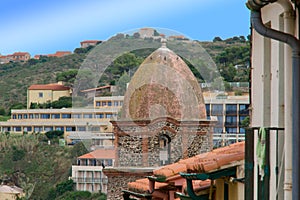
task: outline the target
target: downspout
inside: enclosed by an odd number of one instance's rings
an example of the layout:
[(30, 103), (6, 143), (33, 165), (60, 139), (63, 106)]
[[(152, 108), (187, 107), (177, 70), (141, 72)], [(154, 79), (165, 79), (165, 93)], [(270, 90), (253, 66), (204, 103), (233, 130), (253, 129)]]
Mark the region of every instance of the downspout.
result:
[[(299, 169), (300, 164), (299, 153), (300, 149), (299, 144), (300, 146), (300, 107), (299, 103), (300, 95), (300, 55), (300, 44), (298, 39), (292, 35), (288, 33), (284, 33), (267, 27), (262, 22), (260, 9), (267, 4), (277, 1), (257, 0), (248, 0), (247, 5), (251, 12), (251, 21), (252, 25), (257, 32), (262, 35), (285, 43), (289, 45), (292, 49), (292, 89), (291, 96), (286, 95), (285, 99), (292, 97), (292, 107), (290, 113), (285, 111), (287, 117), (290, 118), (288, 115), (292, 113), (292, 137), (286, 137), (287, 141), (284, 143), (289, 147), (291, 143), (288, 143), (292, 140), (292, 152), (290, 152), (292, 155), (292, 174), (292, 185), (288, 185), (290, 181), (290, 172), (286, 171), (285, 181), (288, 181), (285, 184), (285, 190), (292, 186), (292, 195), (293, 199), (299, 199), (299, 190), (298, 192), (300, 177)], [(287, 167), (290, 168), (290, 160), (286, 160)], [(284, 1), (279, 0), (279, 4), (283, 5)], [(290, 88), (285, 87), (287, 93), (290, 89)], [(287, 193), (288, 198), (286, 199), (291, 199), (289, 193)], [(290, 128), (290, 125), (287, 127), (285, 128)], [(287, 131), (284, 132), (288, 133)], [(284, 119), (287, 120), (287, 118)]]

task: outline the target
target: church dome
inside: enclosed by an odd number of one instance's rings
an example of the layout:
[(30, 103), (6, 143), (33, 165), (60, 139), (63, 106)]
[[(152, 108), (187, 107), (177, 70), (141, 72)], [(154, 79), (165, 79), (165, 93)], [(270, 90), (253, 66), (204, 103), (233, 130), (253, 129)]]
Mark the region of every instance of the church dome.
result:
[(128, 120), (152, 120), (161, 117), (170, 117), (177, 120), (193, 120), (206, 119), (206, 114), (205, 105), (201, 89), (197, 80), (185, 62), (177, 55), (163, 44), (160, 48), (155, 51), (149, 56), (145, 60), (140, 66), (132, 78), (130, 82), (124, 98), (124, 102), (122, 112), (121, 119)]

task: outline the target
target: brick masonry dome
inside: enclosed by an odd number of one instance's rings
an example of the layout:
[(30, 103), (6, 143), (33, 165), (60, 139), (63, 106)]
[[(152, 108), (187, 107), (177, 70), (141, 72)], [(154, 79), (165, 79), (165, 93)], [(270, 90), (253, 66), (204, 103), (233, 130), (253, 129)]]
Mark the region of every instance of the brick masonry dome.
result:
[(162, 117), (170, 117), (179, 120), (193, 120), (206, 119), (206, 113), (204, 101), (201, 89), (197, 80), (185, 62), (164, 44), (145, 59), (132, 78), (125, 95), (121, 118), (121, 119), (132, 120), (150, 120)]

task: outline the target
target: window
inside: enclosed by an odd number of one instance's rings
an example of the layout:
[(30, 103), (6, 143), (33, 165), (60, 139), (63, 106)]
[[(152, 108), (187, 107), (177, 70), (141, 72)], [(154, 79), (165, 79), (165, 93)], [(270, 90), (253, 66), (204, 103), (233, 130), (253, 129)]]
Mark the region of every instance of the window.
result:
[(34, 118), (37, 119), (39, 119), (39, 114), (34, 114)]
[(235, 114), (236, 116), (237, 112), (237, 105), (235, 104), (227, 104), (226, 107), (226, 114)]
[(18, 114), (18, 119), (22, 119), (22, 114)]
[(239, 107), (239, 114), (242, 114), (249, 115), (249, 105), (247, 104), (240, 104)]
[(106, 106), (106, 102), (102, 102), (102, 106)]
[(223, 132), (223, 128), (217, 127), (214, 128), (214, 133), (222, 133)]
[(97, 101), (96, 104), (97, 107), (101, 107), (99, 106), (101, 105), (99, 101)]
[(11, 116), (13, 117), (11, 118), (16, 119), (17, 118), (15, 114)]
[(227, 127), (226, 130), (227, 133), (237, 133), (237, 128), (233, 128)]
[(73, 113), (72, 118), (82, 118), (82, 115), (80, 114), (74, 114)]
[(237, 126), (237, 117), (235, 116), (226, 116), (226, 118), (225, 125), (228, 126)]
[(55, 130), (62, 131), (64, 131), (64, 127), (55, 127)]
[(71, 114), (62, 114), (62, 118), (65, 119), (70, 119), (71, 118)]
[(210, 116), (210, 104), (207, 104), (205, 105), (206, 109), (206, 115), (209, 116)]
[(217, 126), (223, 126), (223, 115), (218, 115), (220, 116), (217, 116), (218, 121), (216, 125)]
[(97, 132), (95, 131), (99, 132), (100, 131), (100, 127), (98, 126), (92, 126), (91, 129), (91, 131)]
[(51, 117), (53, 119), (59, 119), (60, 118), (60, 114), (52, 114)]
[(73, 127), (67, 126), (66, 129), (66, 131), (75, 131), (76, 130), (75, 127)]
[(50, 114), (41, 114), (41, 119), (50, 119)]
[(39, 126), (35, 126), (34, 128), (34, 132), (42, 132), (43, 130), (43, 128)]
[(96, 116), (96, 118), (104, 118), (104, 114), (102, 113), (97, 113)]
[(212, 111), (211, 115), (223, 115), (223, 105), (221, 104), (212, 104)]
[(85, 114), (84, 113), (83, 118), (92, 118), (94, 116), (91, 114)]
[(107, 159), (106, 162), (107, 167), (108, 166), (112, 166), (112, 159)]
[(244, 134), (245, 134), (246, 130), (245, 132), (245, 128), (239, 128), (239, 133)]
[(43, 92), (39, 92), (38, 96), (39, 94), (39, 98), (43, 98)]
[(114, 101), (114, 106), (119, 106), (119, 102), (118, 101)]
[(109, 100), (107, 105), (109, 106), (112, 106), (112, 102), (110, 101)]
[(21, 127), (19, 126), (15, 127), (13, 127), (13, 131), (18, 132), (22, 131)]
[(28, 126), (29, 127), (24, 127), (24, 131), (27, 132), (31, 132), (32, 131), (32, 127)]
[(78, 126), (77, 129), (79, 131), (86, 131), (86, 127), (84, 126)]
[(24, 119), (27, 119), (28, 117), (28, 115), (26, 114), (24, 114)]
[(34, 115), (33, 114), (29, 114), (29, 119), (33, 119), (34, 117)]
[(120, 101), (119, 104), (121, 107), (123, 105), (123, 101)]
[(53, 127), (49, 126), (48, 127), (44, 127), (44, 131), (49, 132), (47, 131), (52, 131), (53, 129)]
[(241, 125), (243, 120), (248, 116), (239, 116), (239, 125)]
[(112, 118), (112, 114), (106, 114), (106, 118)]

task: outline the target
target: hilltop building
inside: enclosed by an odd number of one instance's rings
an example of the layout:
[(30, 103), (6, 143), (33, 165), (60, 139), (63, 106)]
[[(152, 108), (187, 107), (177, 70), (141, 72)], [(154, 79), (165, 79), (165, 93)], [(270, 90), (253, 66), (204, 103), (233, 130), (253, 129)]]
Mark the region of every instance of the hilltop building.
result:
[(30, 86), (27, 91), (27, 108), (29, 108), (32, 103), (42, 104), (43, 103), (52, 102), (57, 100), (61, 97), (65, 97), (63, 96), (70, 97), (72, 93), (72, 92), (71, 88), (67, 86), (64, 86), (62, 82), (57, 82), (59, 83), (43, 84), (35, 84)]
[(49, 54), (46, 56), (51, 57), (62, 57), (67, 55), (71, 55), (73, 53), (70, 51), (55, 51), (57, 52), (53, 54)]
[(84, 40), (86, 41), (82, 41), (80, 42), (81, 48), (85, 48), (91, 46), (95, 46), (103, 41), (97, 40)]
[(0, 64), (4, 64), (13, 61), (11, 62), (16, 61), (26, 61), (30, 59), (31, 57), (29, 53), (27, 52), (15, 52), (15, 53), (8, 55), (0, 55)]

